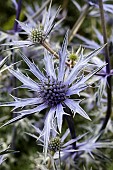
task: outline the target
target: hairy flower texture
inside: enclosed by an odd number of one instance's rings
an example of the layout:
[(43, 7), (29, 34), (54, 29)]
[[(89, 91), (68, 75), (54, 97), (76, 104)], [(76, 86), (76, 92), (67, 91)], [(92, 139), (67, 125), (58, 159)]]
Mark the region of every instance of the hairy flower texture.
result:
[[(13, 102), (7, 102), (3, 104), (0, 105), (5, 106), (12, 106), (16, 107), (14, 109), (30, 105), (35, 105), (37, 106), (31, 109), (23, 110), (17, 112), (19, 115), (6, 123), (3, 126), (7, 125), (24, 118), (32, 114), (37, 113), (37, 114), (42, 110), (46, 108), (50, 109), (49, 110), (45, 120), (44, 127), (44, 128), (41, 135), (44, 135), (44, 140), (45, 152), (47, 152), (47, 150), (50, 134), (51, 129), (55, 129), (55, 122), (57, 122), (58, 129), (61, 133), (63, 118), (63, 114), (69, 114), (65, 112), (64, 109), (65, 106), (69, 107), (72, 111), (74, 115), (77, 113), (81, 115), (83, 117), (89, 120), (91, 120), (90, 119), (86, 112), (81, 108), (80, 104), (81, 100), (72, 98), (74, 94), (80, 95), (80, 92), (88, 87), (86, 83), (89, 78), (90, 78), (101, 69), (105, 66), (103, 65), (102, 67), (98, 68), (85, 76), (84, 75), (80, 76), (80, 74), (87, 65), (91, 58), (96, 55), (101, 51), (104, 46), (100, 48), (95, 50), (86, 56), (83, 55), (83, 50), (80, 55), (79, 59), (76, 64), (70, 72), (65, 77), (66, 70), (66, 66), (65, 64), (67, 56), (67, 55), (68, 32), (67, 32), (64, 39), (62, 46), (59, 52), (59, 67), (54, 69), (54, 65), (53, 56), (49, 55), (47, 51), (46, 50), (44, 58), (45, 64), (45, 68), (46, 74), (44, 75), (35, 64), (30, 61), (25, 55), (20, 52), (21, 56), (28, 66), (30, 70), (30, 72), (34, 74), (37, 78), (39, 82), (36, 82), (30, 78), (24, 75), (20, 70), (16, 70), (10, 69), (9, 70), (13, 75), (23, 83), (22, 88), (27, 88), (38, 93), (36, 98), (26, 98), (22, 99), (20, 98), (14, 97), (15, 101)], [(53, 121), (56, 119), (58, 121)]]

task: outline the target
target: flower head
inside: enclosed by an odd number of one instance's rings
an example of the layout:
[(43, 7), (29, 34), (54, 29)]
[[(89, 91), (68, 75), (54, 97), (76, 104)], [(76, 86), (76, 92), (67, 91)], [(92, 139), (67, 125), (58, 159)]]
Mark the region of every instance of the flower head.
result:
[(31, 23), (19, 22), (21, 21), (16, 20), (21, 28), (23, 31), (24, 29), (24, 34), (27, 34), (28, 38), (27, 40), (14, 41), (4, 44), (1, 45), (10, 45), (22, 47), (26, 46), (30, 46), (36, 44), (40, 44), (45, 41), (45, 40), (53, 29), (54, 28), (59, 24), (61, 20), (55, 23), (55, 20), (61, 9), (59, 7), (58, 9), (54, 15), (52, 17), (51, 14), (51, 2), (50, 4), (47, 12), (46, 10), (42, 19), (42, 23), (38, 22), (38, 24), (36, 23), (32, 20)]
[(69, 107), (75, 115), (75, 113), (78, 113), (83, 117), (89, 120), (91, 120), (90, 119), (86, 112), (81, 108), (80, 104), (81, 100), (72, 98), (74, 94), (80, 95), (80, 92), (88, 87), (87, 83), (85, 82), (104, 66), (97, 68), (97, 69), (85, 76), (78, 76), (87, 64), (92, 57), (98, 54), (103, 47), (100, 48), (95, 50), (86, 56), (83, 55), (83, 51), (82, 51), (79, 59), (74, 67), (68, 73), (68, 77), (66, 74), (65, 76), (66, 70), (66, 66), (65, 64), (67, 56), (68, 31), (64, 39), (62, 46), (59, 52), (59, 67), (55, 68), (54, 67), (54, 63), (53, 58), (46, 50), (44, 58), (46, 75), (44, 75), (35, 64), (30, 61), (24, 54), (20, 52), (21, 56), (28, 66), (31, 72), (37, 77), (38, 81), (39, 82), (36, 82), (27, 76), (26, 76), (19, 70), (17, 70), (9, 69), (10, 72), (23, 83), (22, 88), (27, 88), (33, 91), (37, 92), (37, 97), (31, 98), (26, 98), (22, 99), (20, 98), (14, 97), (15, 101), (13, 102), (7, 102), (3, 104), (0, 105), (5, 106), (12, 106), (16, 107), (14, 109), (30, 105), (34, 106), (35, 105), (37, 106), (31, 109), (24, 109), (17, 112), (19, 115), (6, 123), (3, 126), (10, 124), (23, 118), (35, 113), (39, 113), (42, 109), (48, 108), (49, 110), (45, 120), (44, 127), (44, 128), (41, 135), (45, 136), (44, 137), (44, 145), (46, 149), (45, 150), (47, 153), (47, 150), (50, 134), (51, 129), (56, 129), (54, 125), (55, 124), (57, 125), (59, 132), (61, 132), (63, 119), (63, 115), (68, 113), (64, 110), (65, 106)]

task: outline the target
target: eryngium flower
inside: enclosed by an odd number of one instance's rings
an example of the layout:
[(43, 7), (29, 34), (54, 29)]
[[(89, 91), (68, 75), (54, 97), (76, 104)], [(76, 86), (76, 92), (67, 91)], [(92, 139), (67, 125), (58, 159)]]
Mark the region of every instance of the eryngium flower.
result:
[[(14, 41), (3, 44), (1, 45), (5, 46), (4, 45), (24, 47), (24, 46), (28, 47), (32, 45), (38, 44), (42, 44), (48, 36), (56, 26), (60, 24), (60, 22), (64, 19), (61, 19), (57, 22), (55, 22), (55, 20), (61, 9), (60, 10), (60, 6), (58, 9), (55, 14), (54, 13), (51, 17), (51, 2), (48, 9), (48, 11), (45, 11), (43, 16), (41, 24), (40, 22), (36, 23), (32, 20), (31, 19), (31, 23), (19, 22), (21, 21), (15, 20), (19, 23), (18, 24), (24, 32), (22, 34), (24, 33), (26, 35), (27, 33), (28, 39), (26, 40), (21, 40), (15, 41), (14, 39)], [(21, 35), (21, 32), (20, 33)]]
[[(63, 119), (63, 114), (67, 114), (64, 110), (65, 106), (69, 107), (75, 115), (75, 113), (78, 113), (85, 118), (90, 120), (90, 119), (86, 112), (81, 108), (80, 104), (81, 100), (77, 99), (75, 100), (71, 97), (75, 94), (80, 95), (79, 93), (83, 90), (87, 88), (88, 86), (85, 82), (104, 66), (97, 69), (85, 76), (84, 75), (80, 76), (80, 72), (83, 71), (84, 67), (86, 67), (90, 59), (94, 56), (98, 54), (103, 47), (100, 48), (95, 50), (86, 56), (83, 55), (83, 51), (82, 51), (78, 61), (71, 71), (69, 71), (67, 76), (66, 66), (65, 63), (67, 56), (67, 54), (68, 32), (64, 39), (63, 44), (59, 52), (59, 68), (54, 68), (53, 56), (49, 55), (47, 51), (46, 52), (44, 58), (46, 75), (43, 74), (36, 65), (29, 60), (25, 55), (20, 52), (21, 56), (28, 66), (30, 70), (37, 78), (39, 82), (36, 82), (27, 76), (24, 75), (19, 69), (17, 70), (9, 69), (10, 72), (23, 83), (22, 88), (27, 88), (33, 91), (37, 92), (37, 97), (31, 98), (26, 98), (22, 99), (20, 98), (14, 97), (15, 101), (13, 102), (7, 102), (3, 104), (0, 105), (5, 106), (12, 106), (16, 107), (14, 109), (30, 105), (35, 105), (37, 106), (31, 109), (24, 109), (20, 111), (17, 112), (19, 115), (6, 123), (3, 126), (7, 125), (24, 118), (32, 114), (37, 113), (37, 114), (42, 110), (46, 108), (49, 108), (49, 110), (45, 120), (44, 127), (41, 136), (44, 135), (44, 143), (47, 153), (47, 149), (50, 135), (50, 130), (55, 128), (54, 123), (57, 122), (57, 125), (60, 132), (61, 132)], [(56, 119), (58, 121), (53, 121)]]

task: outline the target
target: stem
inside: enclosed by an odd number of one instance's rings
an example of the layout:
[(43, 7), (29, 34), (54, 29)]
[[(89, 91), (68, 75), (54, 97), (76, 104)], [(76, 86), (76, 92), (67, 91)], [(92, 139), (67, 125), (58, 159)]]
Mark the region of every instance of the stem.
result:
[[(14, 151), (16, 147), (16, 139), (15, 141), (16, 133), (16, 127), (17, 126), (13, 125), (12, 130), (12, 138), (11, 147)], [(15, 116), (13, 113), (13, 118)]]
[(60, 166), (60, 170), (61, 170), (61, 154), (59, 149), (59, 156)]
[[(103, 5), (103, 1), (101, 0), (99, 0), (99, 4), (100, 12), (101, 21), (103, 32), (103, 36), (104, 44), (107, 44), (104, 49), (105, 49), (105, 60), (107, 64), (106, 67), (106, 74), (110, 75), (108, 74), (110, 74), (110, 62), (109, 53), (107, 41), (106, 25), (105, 21), (104, 12)], [(107, 78), (107, 107), (106, 116), (103, 123), (101, 128), (100, 131), (103, 131), (106, 127), (112, 111), (112, 93), (111, 95), (112, 91), (111, 80), (111, 75), (109, 76)]]
[[(59, 59), (59, 55), (54, 51), (46, 41), (44, 41), (40, 44), (44, 47), (52, 54), (58, 59)], [(71, 67), (70, 66), (70, 62), (69, 64), (66, 60), (65, 64), (66, 62), (67, 66)]]
[[(71, 110), (66, 106), (65, 107), (65, 111), (70, 115), (64, 115), (64, 117), (66, 120), (71, 134), (71, 138), (74, 139), (76, 138), (75, 125), (74, 121)], [(76, 149), (76, 142), (74, 142), (73, 145), (73, 149)]]
[[(52, 161), (51, 163), (51, 158), (49, 158), (47, 166), (48, 169), (51, 169), (51, 165)], [(51, 156), (54, 156), (54, 152), (51, 152)], [(55, 162), (54, 163), (55, 170), (57, 170)]]
[(89, 7), (88, 3), (86, 6), (85, 4), (83, 11), (74, 25), (71, 31), (70, 30), (69, 39), (69, 43), (71, 41), (79, 29), (85, 18), (88, 12)]
[(68, 6), (69, 0), (63, 0), (62, 9), (65, 10), (66, 10)]
[(64, 18), (65, 16), (65, 19), (67, 15), (67, 11), (69, 0), (63, 0), (62, 7), (62, 14)]
[[(47, 0), (40, 8), (35, 14), (31, 16), (31, 20), (32, 18), (34, 20), (37, 16), (41, 15), (40, 14), (49, 3), (51, 0)], [(28, 19), (24, 22), (27, 23), (29, 19)]]
[(58, 54), (54, 51), (46, 41), (44, 41), (40, 44), (44, 47), (52, 54), (58, 59), (59, 58)]
[(47, 166), (48, 169), (50, 169), (51, 163), (51, 159), (49, 158)]
[(16, 20), (17, 20), (19, 20), (20, 14), (21, 12), (22, 0), (19, 0), (18, 4), (18, 8), (16, 12), (16, 18), (15, 22), (14, 23), (14, 29), (13, 27), (14, 32), (17, 32), (18, 28), (18, 23)]
[[(72, 116), (65, 115), (65, 118), (67, 122), (71, 135), (72, 140), (73, 139), (76, 138), (75, 128), (74, 121)], [(76, 149), (76, 143), (77, 142), (73, 143), (73, 149)]]

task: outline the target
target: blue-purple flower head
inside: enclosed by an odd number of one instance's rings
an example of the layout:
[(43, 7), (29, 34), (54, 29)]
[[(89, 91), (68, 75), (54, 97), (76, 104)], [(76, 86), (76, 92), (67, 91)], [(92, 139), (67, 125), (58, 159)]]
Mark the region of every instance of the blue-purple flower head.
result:
[[(81, 108), (80, 104), (81, 100), (72, 98), (74, 94), (80, 95), (80, 92), (88, 87), (86, 83), (87, 80), (103, 67), (103, 66), (97, 69), (85, 76), (80, 74), (87, 65), (90, 60), (93, 56), (97, 55), (103, 47), (100, 48), (95, 50), (86, 56), (83, 55), (83, 50), (81, 53), (79, 59), (74, 67), (68, 72), (68, 76), (67, 74), (66, 67), (67, 69), (66, 62), (67, 54), (68, 32), (67, 32), (64, 39), (62, 46), (58, 54), (59, 54), (59, 67), (56, 68), (54, 64), (53, 56), (51, 55), (46, 51), (44, 56), (45, 70), (46, 73), (44, 74), (40, 71), (38, 67), (27, 58), (24, 54), (20, 52), (21, 56), (28, 66), (30, 70), (30, 72), (34, 74), (38, 80), (38, 82), (35, 81), (29, 77), (23, 74), (19, 69), (17, 70), (9, 69), (10, 72), (18, 79), (23, 83), (22, 88), (26, 88), (31, 90), (37, 92), (37, 97), (20, 99), (22, 98), (12, 97), (16, 100), (13, 102), (7, 102), (1, 105), (4, 106), (12, 106), (16, 107), (13, 109), (22, 108), (25, 106), (31, 105), (35, 107), (31, 109), (23, 109), (17, 112), (19, 115), (6, 123), (3, 126), (7, 125), (24, 118), (32, 114), (37, 113), (37, 114), (44, 109), (48, 108), (49, 110), (45, 120), (44, 127), (44, 128), (41, 135), (45, 136), (44, 137), (44, 145), (46, 149), (45, 150), (47, 153), (47, 150), (50, 134), (51, 129), (58, 130), (59, 130), (60, 133), (62, 129), (63, 115), (68, 114), (64, 109), (64, 108), (69, 107), (73, 113), (73, 114), (78, 113), (83, 117), (89, 120), (91, 120), (90, 119), (86, 112)], [(57, 129), (55, 128), (56, 126), (57, 124)]]

